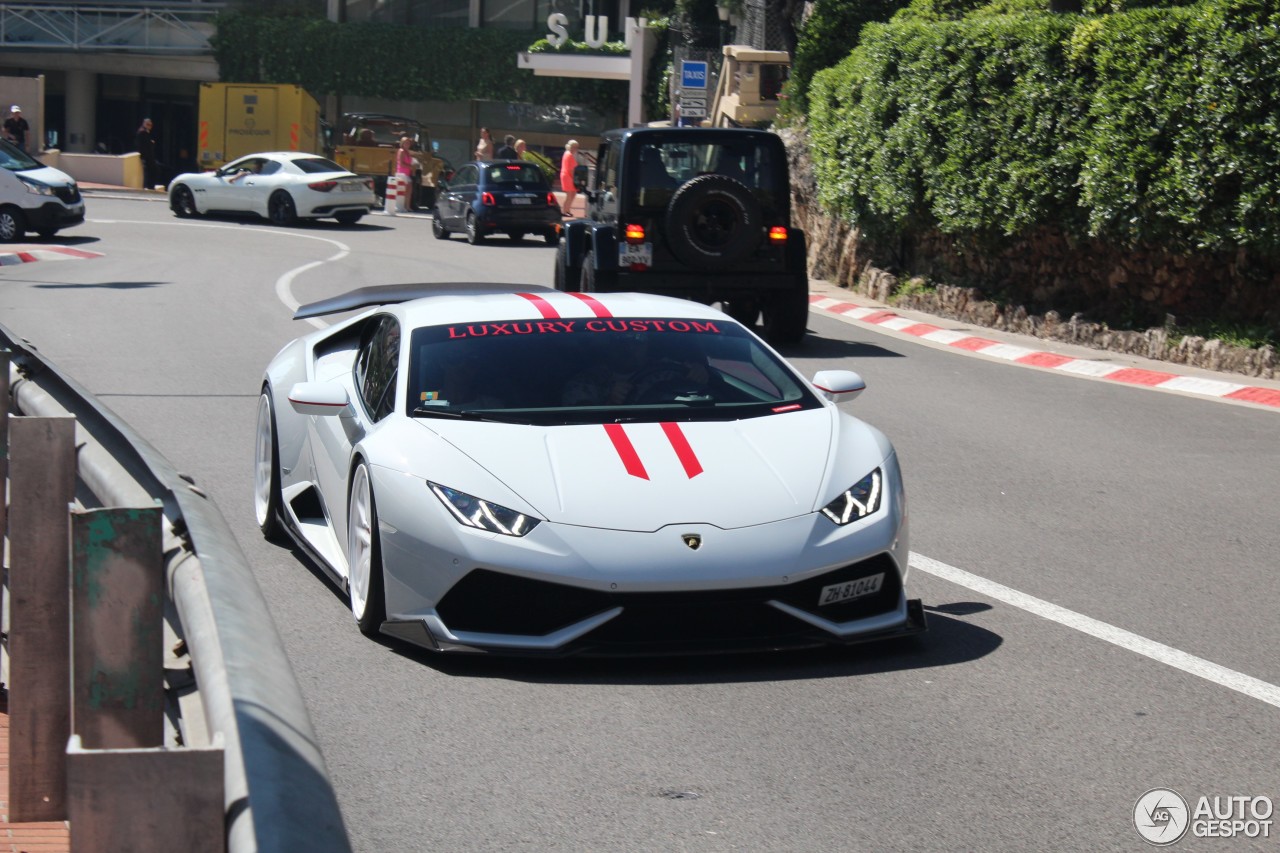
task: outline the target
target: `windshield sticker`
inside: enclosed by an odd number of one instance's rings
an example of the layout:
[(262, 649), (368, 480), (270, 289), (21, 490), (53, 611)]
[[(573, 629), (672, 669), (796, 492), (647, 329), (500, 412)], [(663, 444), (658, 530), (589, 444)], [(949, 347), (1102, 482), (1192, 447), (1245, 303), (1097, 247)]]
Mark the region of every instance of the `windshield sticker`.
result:
[(706, 334), (723, 334), (716, 321), (705, 321), (658, 319), (593, 319), (589, 320), (557, 320), (470, 324), (446, 327), (446, 337), (451, 339), (524, 335), (593, 333), (659, 333), (664, 332)]

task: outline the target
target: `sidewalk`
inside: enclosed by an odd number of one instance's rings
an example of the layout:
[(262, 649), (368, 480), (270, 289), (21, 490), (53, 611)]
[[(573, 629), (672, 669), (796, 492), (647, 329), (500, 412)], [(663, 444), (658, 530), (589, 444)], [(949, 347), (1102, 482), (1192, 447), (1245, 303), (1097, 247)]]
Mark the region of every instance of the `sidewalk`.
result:
[(9, 719), (7, 703), (8, 695), (6, 690), (0, 696), (0, 823), (0, 853), (70, 853), (70, 838), (69, 827), (66, 821), (49, 822), (11, 823), (9, 816)]

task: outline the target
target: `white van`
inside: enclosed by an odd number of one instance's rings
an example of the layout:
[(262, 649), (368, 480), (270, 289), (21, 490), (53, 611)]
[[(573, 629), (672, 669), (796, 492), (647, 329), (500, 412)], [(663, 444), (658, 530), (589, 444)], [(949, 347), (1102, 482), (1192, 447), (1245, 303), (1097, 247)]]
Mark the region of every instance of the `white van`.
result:
[(30, 230), (45, 238), (51, 237), (61, 229), (83, 223), (85, 216), (85, 206), (75, 180), (59, 170), (45, 166), (6, 140), (0, 139), (0, 243), (19, 241)]

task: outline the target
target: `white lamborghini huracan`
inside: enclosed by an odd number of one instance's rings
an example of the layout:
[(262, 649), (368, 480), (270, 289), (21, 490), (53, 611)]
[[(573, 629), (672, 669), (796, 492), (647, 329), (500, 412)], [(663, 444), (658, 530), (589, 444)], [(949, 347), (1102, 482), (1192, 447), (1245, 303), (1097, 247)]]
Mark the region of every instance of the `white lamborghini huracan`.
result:
[(368, 310), (287, 344), (266, 368), (257, 416), (254, 501), (258, 523), (267, 537), (292, 536), (347, 594), (358, 626), (438, 651), (481, 651), (511, 654), (671, 654), (809, 647), (912, 635), (926, 630), (922, 606), (905, 595), (908, 553), (906, 504), (896, 452), (884, 434), (837, 407), (866, 387), (856, 372), (821, 370), (809, 382), (750, 331), (714, 308), (683, 300), (634, 293), (566, 293), (535, 286), (430, 284), (367, 288), (299, 308), (296, 318)]

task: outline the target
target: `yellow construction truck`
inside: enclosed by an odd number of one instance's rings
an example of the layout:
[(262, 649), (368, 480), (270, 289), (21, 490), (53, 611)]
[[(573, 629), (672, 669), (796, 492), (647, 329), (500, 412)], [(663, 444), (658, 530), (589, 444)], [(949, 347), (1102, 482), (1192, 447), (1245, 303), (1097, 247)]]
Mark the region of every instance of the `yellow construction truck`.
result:
[(408, 206), (412, 209), (426, 209), (434, 205), (437, 184), (445, 162), (435, 155), (428, 130), (417, 121), (406, 117), (373, 113), (345, 113), (335, 131), (330, 157), (344, 168), (358, 175), (372, 177), (375, 182), (375, 191), (380, 197), (384, 196), (388, 176), (394, 171), (395, 155), (401, 138), (407, 136), (412, 140), (411, 153), (418, 162), (412, 181), (414, 192)]
[(318, 154), (324, 151), (323, 122), (318, 102), (302, 88), (296, 85), (276, 84), (203, 83), (200, 87), (197, 156), (201, 169), (215, 169), (234, 159), (249, 154), (272, 151), (299, 151)]

